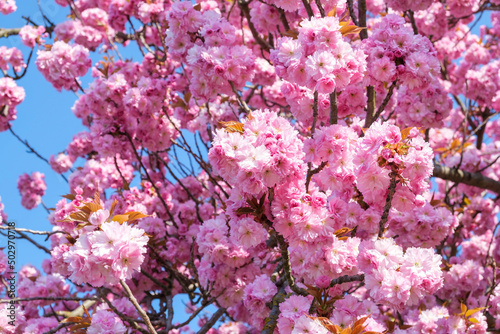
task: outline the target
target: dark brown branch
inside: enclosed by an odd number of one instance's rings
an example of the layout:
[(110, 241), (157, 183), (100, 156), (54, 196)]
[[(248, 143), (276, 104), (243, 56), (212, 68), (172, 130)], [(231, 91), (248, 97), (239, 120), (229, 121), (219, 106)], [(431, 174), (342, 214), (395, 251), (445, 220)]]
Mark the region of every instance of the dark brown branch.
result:
[(337, 124), (338, 120), (338, 113), (337, 98), (337, 94), (336, 89), (334, 92), (329, 95), (330, 99), (330, 124)]
[(309, 185), (311, 180), (312, 176), (320, 172), (327, 164), (328, 163), (324, 161), (316, 168), (311, 170), (311, 166), (309, 166), (306, 177), (306, 192), (308, 192)]
[(446, 167), (441, 165), (435, 164), (433, 172), (433, 177), (437, 177), (442, 179), (477, 187), (480, 188), (491, 191), (499, 195), (500, 195), (500, 182), (485, 176), (478, 172), (473, 173), (458, 169)]
[(315, 0), (315, 2), (317, 6), (321, 16), (323, 19), (326, 15), (325, 14), (325, 11), (321, 3), (321, 0)]
[(414, 17), (414, 13), (411, 9), (407, 11), (407, 14), (409, 18), (414, 34), (417, 35), (419, 34), (418, 30)]
[(280, 15), (280, 19), (286, 32), (290, 30), (290, 27), (286, 17), (286, 12), (281, 8), (274, 5), (272, 6), (278, 11)]
[(359, 23), (358, 22), (355, 11), (354, 12), (353, 0), (347, 0), (348, 10), (349, 10), (350, 16), (353, 22), (357, 27)]
[(365, 123), (365, 127), (366, 129), (366, 124), (372, 124), (375, 111), (376, 103), (375, 99), (376, 95), (375, 91), (373, 86), (368, 86), (367, 89), (367, 109)]
[(249, 2), (240, 0), (238, 0), (238, 7), (240, 8), (241, 12), (247, 20), (248, 26), (256, 42), (261, 46), (263, 50), (268, 51), (270, 51), (272, 48), (265, 40), (261, 38), (252, 21), (251, 22), (251, 18), (249, 6)]
[(318, 92), (316, 91), (314, 92), (313, 109), (313, 120), (311, 128), (311, 136), (314, 134), (315, 128), (317, 122), (318, 114)]
[(314, 15), (312, 8), (309, 2), (309, 0), (302, 0), (302, 2), (305, 8), (309, 19), (311, 19)]
[(391, 206), (392, 201), (396, 188), (397, 182), (395, 173), (391, 172), (390, 175), (391, 179), (390, 181), (389, 192), (386, 198), (386, 202), (385, 204), (383, 213), (379, 223), (379, 228), (378, 237), (381, 238), (385, 230), (385, 225), (388, 219), (389, 213)]
[(332, 280), (329, 286), (332, 287), (338, 284), (347, 283), (357, 281), (363, 281), (364, 279), (364, 274), (360, 274), (358, 275), (352, 275), (354, 276), (345, 275)]
[(226, 309), (221, 307), (221, 308), (218, 309), (212, 316), (200, 329), (197, 333), (198, 334), (203, 334), (207, 333), (218, 320), (226, 311)]
[(482, 145), (486, 128), (486, 124), (490, 117), (497, 114), (494, 114), (490, 115), (490, 110), (487, 106), (484, 111), (483, 111), (481, 115), (482, 119), (482, 123), (480, 123), (478, 127), (473, 131), (476, 132), (477, 130), (476, 138), (477, 136), (476, 147), (479, 150), (481, 150)]
[[(359, 27), (367, 27), (366, 18), (367, 7), (366, 6), (366, 0), (359, 0), (358, 3), (358, 9), (359, 23)], [(367, 29), (363, 29), (362, 31), (361, 29), (360, 36), (361, 40), (368, 38), (368, 34)]]

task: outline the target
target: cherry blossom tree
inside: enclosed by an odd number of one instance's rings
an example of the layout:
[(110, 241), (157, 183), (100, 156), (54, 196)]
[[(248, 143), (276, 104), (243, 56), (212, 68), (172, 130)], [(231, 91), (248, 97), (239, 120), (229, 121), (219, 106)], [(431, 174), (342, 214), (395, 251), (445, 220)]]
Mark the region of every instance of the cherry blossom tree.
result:
[[(28, 17), (25, 26), (13, 29), (0, 28), (0, 39), (18, 35), (30, 52), (25, 54), (15, 47), (0, 46), (0, 131), (9, 131), (67, 181), (67, 193), (50, 211), (51, 232), (16, 228), (18, 238), (25, 238), (50, 255), (41, 269), (25, 265), (19, 272), (15, 299), (7, 281), (8, 257), (0, 251), (0, 327), (2, 333), (294, 333), (500, 333), (500, 237), (498, 215), (500, 208), (500, 0), (268, 0), (207, 0), (185, 1), (155, 0), (55, 0), (69, 15), (65, 22), (35, 22)], [(16, 83), (28, 71), (39, 71), (54, 89), (79, 92), (71, 111), (88, 130), (76, 134), (63, 152), (46, 158), (15, 133), (16, 107), (26, 98), (24, 89)], [(26, 210), (38, 206), (46, 189), (43, 173), (19, 176), (18, 187)], [(15, 0), (0, 0), (0, 14), (16, 12)], [(142, 55), (140, 60), (126, 60), (121, 53), (129, 48)], [(172, 306), (177, 295), (189, 301), (184, 311)], [(7, 208), (0, 206), (3, 230), (8, 229)], [(29, 234), (47, 235), (47, 244), (36, 243)], [(489, 17), (476, 35), (472, 31), (481, 17)], [(81, 77), (91, 73), (91, 84), (82, 84)], [(16, 313), (15, 324), (9, 318), (11, 304)], [(174, 322), (174, 313), (183, 314), (183, 321)]]

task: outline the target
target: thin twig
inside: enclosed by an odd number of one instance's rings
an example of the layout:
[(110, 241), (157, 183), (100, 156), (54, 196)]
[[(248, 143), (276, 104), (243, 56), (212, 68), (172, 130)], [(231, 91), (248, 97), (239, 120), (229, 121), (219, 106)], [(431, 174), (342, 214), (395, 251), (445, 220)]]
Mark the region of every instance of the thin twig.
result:
[(237, 90), (233, 82), (231, 81), (229, 81), (229, 82), (234, 93), (238, 101), (241, 108), (248, 114), (252, 111), (250, 109), (244, 100), (242, 99)]
[(96, 300), (100, 300), (96, 297), (32, 297), (28, 298), (20, 298), (4, 299), (0, 299), (0, 303), (18, 302), (27, 301), (35, 301), (39, 300), (48, 301), (79, 301)]
[(157, 333), (150, 320), (147, 314), (142, 308), (133, 294), (129, 287), (124, 280), (120, 280), (120, 283), (125, 291), (129, 299), (132, 303), (144, 321), (149, 331), (153, 334), (157, 334)]
[[(9, 131), (23, 144), (29, 149), (31, 153), (33, 153), (39, 158), (45, 162), (50, 165), (49, 160), (39, 154), (27, 141), (22, 139), (13, 131), (11, 126), (9, 124)], [(68, 182), (68, 179), (62, 174), (60, 174), (63, 179), (67, 182)]]
[[(395, 80), (390, 87), (385, 98), (384, 99), (382, 103), (377, 110), (377, 111), (369, 123), (365, 121), (365, 128), (367, 128), (377, 120), (380, 116), (389, 102), (393, 94), (393, 92), (397, 82), (397, 80)], [(368, 117), (367, 120), (368, 121)]]

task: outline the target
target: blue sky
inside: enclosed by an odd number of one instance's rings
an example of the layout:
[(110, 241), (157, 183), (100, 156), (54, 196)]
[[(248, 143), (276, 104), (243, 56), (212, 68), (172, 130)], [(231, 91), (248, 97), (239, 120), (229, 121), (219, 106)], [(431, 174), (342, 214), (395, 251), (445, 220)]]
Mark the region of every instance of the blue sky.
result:
[[(43, 156), (47, 158), (65, 149), (75, 133), (85, 130), (79, 119), (72, 114), (71, 108), (76, 98), (75, 93), (66, 91), (58, 92), (47, 82), (36, 68), (34, 61), (37, 55), (34, 54), (26, 75), (22, 79), (17, 81), (17, 85), (22, 86), (26, 92), (26, 98), (17, 108), (17, 120), (11, 123), (13, 129), (20, 137), (24, 139)], [(17, 180), (20, 174), (38, 171), (44, 173), (47, 186), (47, 190), (43, 200), (48, 207), (54, 207), (61, 196), (69, 192), (69, 187), (62, 177), (52, 171), (48, 165), (33, 154), (27, 153), (26, 147), (17, 140), (9, 131), (0, 132), (0, 156), (4, 158), (0, 168), (0, 196), (9, 220), (16, 222), (16, 227), (20, 227), (38, 230), (51, 230), (45, 209), (41, 206), (33, 210), (26, 210), (21, 205), (21, 200), (17, 187)], [(0, 14), (0, 27), (5, 28), (23, 27), (26, 23), (22, 16), (30, 17), (35, 23), (44, 24), (35, 0), (17, 1), (18, 10), (7, 16)], [(40, 268), (42, 260), (48, 256), (25, 240), (17, 240), (17, 264), (23, 264), (30, 263)], [(48, 18), (54, 22), (64, 21), (68, 13), (66, 9), (56, 5), (52, 0), (41, 0), (40, 2)], [(16, 47), (22, 50), (26, 58), (29, 53), (27, 48), (22, 45), (18, 36), (0, 39), (0, 46)], [(43, 243), (44, 237), (33, 237)], [(0, 238), (0, 246), (5, 242), (5, 238)]]
[[(40, 154), (48, 159), (52, 155), (64, 150), (75, 134), (86, 129), (72, 113), (71, 108), (77, 98), (75, 93), (66, 91), (58, 92), (48, 83), (38, 71), (34, 63), (37, 54), (34, 54), (26, 75), (16, 83), (26, 90), (26, 100), (18, 106), (17, 120), (12, 122), (13, 130), (22, 138), (28, 141)], [(0, 169), (0, 197), (10, 221), (15, 222), (17, 227), (46, 231), (53, 229), (47, 219), (47, 214), (42, 205), (33, 210), (26, 210), (21, 205), (21, 200), (17, 187), (17, 182), (19, 175), (36, 171), (44, 172), (47, 185), (47, 190), (43, 200), (47, 207), (54, 207), (62, 195), (69, 193), (68, 185), (61, 176), (52, 171), (48, 165), (33, 154), (27, 153), (26, 147), (17, 140), (9, 131), (0, 132), (0, 155), (3, 159)], [(22, 16), (30, 17), (35, 23), (44, 24), (35, 0), (17, 0), (18, 11), (7, 16), (0, 14), (0, 28), (23, 27), (26, 23)], [(49, 256), (25, 240), (17, 239), (17, 270), (22, 264), (30, 263), (40, 268), (43, 259)], [(53, 22), (63, 22), (69, 13), (68, 9), (55, 5), (54, 0), (39, 0), (40, 3), (49, 19)], [(13, 36), (0, 39), (0, 46), (19, 47), (27, 57), (29, 50), (21, 45), (19, 37)], [(489, 23), (489, 15), (484, 15), (480, 23)], [(83, 78), (83, 88), (87, 87), (90, 77)], [(6, 238), (0, 236), (0, 247), (5, 246)], [(44, 243), (44, 237), (33, 236), (34, 240)], [(176, 309), (183, 307), (177, 299)], [(136, 49), (131, 45), (132, 52), (129, 56), (133, 56)], [(99, 59), (98, 54), (93, 56), (94, 62)], [(473, 31), (478, 32), (480, 24)]]
[[(71, 108), (78, 97), (74, 92), (63, 91), (59, 92), (46, 81), (35, 66), (36, 54), (34, 54), (26, 75), (16, 83), (26, 90), (26, 98), (17, 108), (17, 119), (11, 123), (13, 129), (22, 139), (27, 140), (32, 147), (45, 158), (63, 151), (76, 133), (87, 130), (73, 114)], [(4, 158), (0, 166), (0, 196), (9, 220), (15, 222), (17, 227), (43, 231), (51, 231), (52, 227), (47, 219), (48, 214), (42, 205), (32, 210), (27, 210), (21, 206), (21, 198), (16, 185), (19, 175), (36, 171), (44, 173), (47, 189), (42, 199), (47, 207), (55, 207), (61, 196), (70, 192), (69, 186), (60, 175), (53, 172), (49, 165), (33, 154), (8, 131), (0, 132), (0, 156)], [(39, 24), (44, 24), (35, 0), (17, 1), (18, 10), (7, 16), (0, 14), (0, 28), (16, 28), (24, 26), (27, 22), (21, 16), (25, 16)], [(17, 239), (17, 269), (28, 263), (40, 268), (43, 260), (50, 256), (24, 239)], [(54, 0), (39, 0), (47, 17), (54, 23), (64, 22), (70, 10), (55, 5)], [(16, 47), (22, 50), (26, 59), (30, 49), (23, 46), (18, 35), (0, 39), (0, 46)], [(186, 318), (183, 302), (186, 298), (179, 296), (174, 299), (175, 314), (174, 321), (183, 322)], [(128, 58), (142, 59), (136, 47), (132, 45), (121, 53)], [(49, 248), (49, 241), (45, 242), (45, 236), (29, 236)], [(86, 88), (92, 77), (88, 74), (82, 80), (82, 86)], [(0, 247), (5, 247), (7, 238), (0, 236)], [(100, 59), (100, 54), (91, 54), (94, 64)], [(76, 163), (81, 165), (84, 161), (80, 158)], [(208, 312), (213, 312), (214, 308), (210, 307)], [(46, 43), (53, 43), (47, 39)]]

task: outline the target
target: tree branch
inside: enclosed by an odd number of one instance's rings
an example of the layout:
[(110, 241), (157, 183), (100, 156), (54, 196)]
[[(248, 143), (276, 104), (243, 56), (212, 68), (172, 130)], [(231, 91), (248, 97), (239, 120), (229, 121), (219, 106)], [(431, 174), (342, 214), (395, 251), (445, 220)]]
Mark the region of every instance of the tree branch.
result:
[(269, 315), (265, 320), (265, 324), (260, 334), (273, 334), (275, 329), (277, 325), (277, 320), (280, 314), (280, 310), (279, 307), (281, 303), (286, 299), (287, 294), (285, 290), (287, 284), (282, 284), (279, 288), (278, 292), (274, 296), (272, 300), (272, 307), (271, 311)]
[[(359, 0), (358, 3), (358, 8), (359, 24), (358, 26), (363, 28), (367, 27), (366, 20), (366, 15), (367, 9), (366, 4), (366, 0)], [(367, 29), (362, 29), (360, 32), (360, 36), (361, 40), (368, 38), (368, 34)]]
[(396, 80), (394, 81), (393, 81), (387, 93), (387, 94), (382, 103), (377, 110), (377, 111), (373, 117), (373, 118), (368, 119), (368, 116), (365, 122), (365, 128), (369, 128), (371, 124), (377, 120), (380, 116), (389, 102), (393, 94), (393, 92), (397, 82), (397, 80)]
[(468, 172), (460, 169), (446, 167), (438, 164), (435, 164), (432, 176), (458, 183), (460, 183), (488, 190), (500, 195), (500, 182), (485, 176), (480, 173), (475, 172), (475, 173)]
[(197, 333), (198, 334), (203, 334), (207, 333), (218, 320), (226, 311), (226, 308), (222, 308), (222, 307), (218, 309), (212, 316), (200, 329)]
[(385, 204), (383, 213), (379, 223), (379, 228), (378, 237), (381, 238), (384, 232), (385, 228), (385, 223), (387, 222), (389, 213), (391, 206), (392, 201), (396, 188), (397, 182), (395, 173), (391, 172), (390, 175), (391, 179), (390, 181), (389, 192), (386, 198), (386, 202)]
[(283, 264), (283, 268), (285, 273), (285, 277), (291, 290), (297, 294), (302, 296), (306, 296), (308, 295), (307, 291), (295, 285), (294, 279), (291, 272), (291, 268), (288, 250), (288, 245), (282, 235), (276, 234), (276, 238), (280, 247), (282, 258)]
[(356, 26), (359, 26), (359, 23), (357, 19), (356, 14), (354, 11), (354, 9), (353, 0), (347, 0), (347, 3), (350, 16), (353, 22)]
[(248, 26), (255, 40), (262, 48), (264, 50), (269, 52), (272, 48), (265, 40), (261, 38), (252, 21), (251, 22), (251, 18), (249, 6), (249, 2), (240, 0), (238, 0), (238, 6), (246, 19), (248, 24)]
[(329, 286), (332, 287), (338, 284), (347, 283), (357, 281), (363, 281), (364, 279), (364, 274), (360, 274), (358, 275), (352, 275), (354, 276), (345, 275), (332, 280)]
[(338, 120), (338, 113), (337, 96), (337, 92), (335, 89), (334, 92), (329, 95), (330, 99), (330, 124), (337, 124)]
[(150, 333), (154, 334), (158, 334), (157, 333), (152, 324), (147, 314), (142, 308), (139, 304), (137, 300), (124, 280), (120, 280), (120, 283), (125, 291), (129, 299), (132, 303), (144, 321)]

